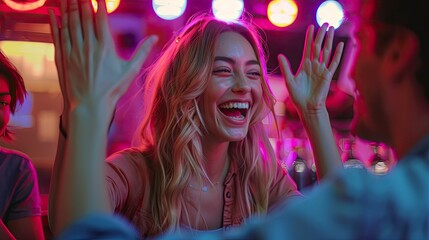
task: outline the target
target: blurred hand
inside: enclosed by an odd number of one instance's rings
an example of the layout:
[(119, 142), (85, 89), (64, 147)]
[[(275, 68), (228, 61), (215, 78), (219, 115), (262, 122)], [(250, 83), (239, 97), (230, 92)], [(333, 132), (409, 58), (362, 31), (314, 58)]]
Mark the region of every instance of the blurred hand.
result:
[[(313, 38), (314, 26), (310, 25), (307, 29), (306, 38), (303, 52), (303, 56), (298, 70), (295, 75), (292, 74), (289, 63), (285, 56), (281, 54), (278, 57), (280, 68), (286, 84), (290, 97), (300, 114), (316, 114), (322, 110), (326, 110), (326, 100), (330, 87), (331, 80), (339, 64), (343, 50), (344, 44), (342, 42), (338, 44), (331, 62), (329, 63), (331, 53), (334, 34), (334, 28), (330, 26), (328, 31), (328, 24), (323, 24), (319, 30), (314, 40)], [(322, 43), (326, 33), (327, 32), (325, 43), (322, 50)]]
[(157, 42), (157, 37), (152, 36), (141, 42), (129, 60), (124, 60), (116, 53), (114, 41), (110, 32), (105, 0), (99, 1), (97, 14), (93, 11), (91, 0), (60, 0), (61, 24), (58, 23), (52, 11), (50, 13), (51, 30), (55, 48), (55, 58), (61, 90), (64, 101), (63, 114), (68, 114), (71, 108), (83, 103), (96, 106), (100, 104), (107, 107), (107, 111), (113, 112), (118, 99), (124, 94), (130, 84), (140, 71), (142, 65), (152, 47)]

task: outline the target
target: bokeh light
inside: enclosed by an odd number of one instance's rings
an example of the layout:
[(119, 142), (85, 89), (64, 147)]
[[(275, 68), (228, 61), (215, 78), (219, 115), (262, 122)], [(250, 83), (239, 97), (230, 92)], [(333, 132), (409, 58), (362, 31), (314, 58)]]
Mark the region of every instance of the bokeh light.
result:
[(47, 0), (38, 0), (31, 2), (26, 1), (26, 2), (10, 0), (3, 0), (6, 5), (12, 9), (18, 11), (28, 11), (36, 9), (44, 5), (46, 1)]
[(173, 20), (183, 15), (187, 5), (187, 1), (185, 0), (153, 0), (152, 2), (152, 6), (156, 14), (161, 18), (167, 20)]
[[(106, 0), (106, 4), (107, 12), (110, 13), (111, 13), (117, 9), (120, 3), (120, 0)], [(92, 0), (92, 4), (95, 12), (96, 12), (98, 8), (98, 4), (97, 0)]]
[(226, 21), (232, 21), (240, 18), (243, 12), (244, 6), (244, 4), (242, 0), (213, 0), (212, 4), (212, 8), (214, 16), (218, 19)]
[(270, 2), (268, 6), (267, 11), (268, 18), (272, 24), (278, 27), (285, 27), (291, 25), (295, 20), (297, 16), (298, 12), (298, 8), (296, 4), (293, 0), (274, 0)]
[(329, 25), (334, 27), (335, 29), (339, 27), (342, 23), (344, 19), (344, 11), (342, 5), (338, 2), (333, 0), (329, 0), (324, 2), (318, 7), (318, 9), (316, 13), (316, 19), (319, 26), (320, 26), (324, 23), (328, 23)]

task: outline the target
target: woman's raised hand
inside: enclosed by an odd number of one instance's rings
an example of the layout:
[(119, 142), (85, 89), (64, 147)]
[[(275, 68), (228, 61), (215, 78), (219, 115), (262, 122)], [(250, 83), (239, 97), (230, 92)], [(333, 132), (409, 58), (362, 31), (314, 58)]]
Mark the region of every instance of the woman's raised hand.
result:
[(157, 42), (157, 37), (152, 36), (141, 42), (132, 56), (129, 60), (124, 60), (116, 53), (114, 41), (110, 32), (105, 0), (98, 1), (98, 10), (95, 14), (90, 0), (61, 0), (60, 3), (61, 20), (59, 25), (52, 11), (50, 11), (51, 30), (55, 48), (55, 57), (61, 89), (64, 100), (64, 108), (63, 113), (67, 114), (70, 109), (82, 103), (89, 104), (94, 104), (101, 103), (106, 106), (108, 111), (113, 111), (118, 100), (139, 72), (143, 63), (152, 47)]
[[(314, 26), (310, 25), (307, 29), (306, 38), (301, 63), (299, 68), (295, 75), (292, 74), (288, 61), (284, 55), (279, 55), (278, 58), (282, 74), (285, 79), (286, 86), (288, 90), (289, 95), (296, 106), (300, 114), (316, 114), (322, 110), (326, 110), (326, 99), (329, 91), (331, 80), (339, 64), (343, 50), (344, 45), (342, 42), (337, 45), (334, 55), (331, 61), (330, 60), (334, 35), (334, 28), (329, 26), (325, 23), (320, 28), (315, 38), (313, 40)], [(327, 31), (327, 34), (324, 45), (322, 50), (322, 42)]]

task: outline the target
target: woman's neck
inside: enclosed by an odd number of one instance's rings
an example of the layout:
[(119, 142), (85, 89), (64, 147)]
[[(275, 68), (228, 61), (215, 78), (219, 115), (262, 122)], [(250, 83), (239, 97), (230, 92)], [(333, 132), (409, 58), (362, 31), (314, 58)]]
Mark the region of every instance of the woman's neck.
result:
[(229, 163), (228, 152), (229, 142), (223, 142), (225, 143), (213, 144), (205, 144), (203, 148), (204, 156), (205, 154), (206, 159), (204, 167), (206, 172), (208, 176), (211, 181), (218, 181), (222, 182), (224, 179), (229, 168)]

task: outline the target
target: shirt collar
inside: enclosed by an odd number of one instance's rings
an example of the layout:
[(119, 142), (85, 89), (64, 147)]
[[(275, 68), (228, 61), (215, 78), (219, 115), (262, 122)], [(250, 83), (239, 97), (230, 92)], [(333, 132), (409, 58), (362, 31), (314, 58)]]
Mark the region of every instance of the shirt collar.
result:
[(238, 170), (238, 166), (236, 161), (232, 160), (234, 161), (230, 161), (230, 164), (228, 172), (224, 182), (224, 185), (227, 185), (231, 180), (232, 182), (233, 177), (237, 174)]

